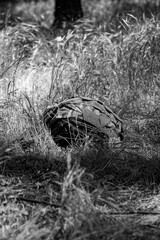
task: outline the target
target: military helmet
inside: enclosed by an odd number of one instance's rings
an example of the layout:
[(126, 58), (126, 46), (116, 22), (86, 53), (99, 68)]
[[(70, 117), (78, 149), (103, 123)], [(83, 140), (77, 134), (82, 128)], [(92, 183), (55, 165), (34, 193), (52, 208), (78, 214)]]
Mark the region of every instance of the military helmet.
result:
[(122, 121), (109, 107), (105, 106), (105, 104), (98, 100), (93, 99), (86, 97), (74, 97), (76, 98), (71, 98), (49, 107), (44, 111), (43, 116), (43, 121), (47, 127), (51, 132), (52, 137), (55, 142), (58, 146), (65, 147), (74, 144), (78, 142), (83, 142), (86, 137), (96, 139), (97, 136), (100, 139), (107, 139), (109, 142), (109, 138), (118, 138), (121, 142), (123, 139), (123, 132)]

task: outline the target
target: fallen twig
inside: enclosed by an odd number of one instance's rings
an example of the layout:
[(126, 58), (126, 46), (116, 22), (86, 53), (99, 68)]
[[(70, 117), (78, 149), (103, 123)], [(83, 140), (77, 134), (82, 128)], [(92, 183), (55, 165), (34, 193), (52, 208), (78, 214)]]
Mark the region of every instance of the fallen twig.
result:
[(131, 211), (127, 212), (110, 212), (106, 214), (108, 215), (160, 215), (160, 212), (153, 212), (139, 211)]
[[(160, 212), (154, 212), (138, 211), (130, 211), (126, 212), (108, 212), (107, 215), (113, 215), (111, 216), (116, 215), (160, 215)], [(48, 205), (53, 207), (58, 208), (62, 207), (62, 204), (55, 203), (51, 203), (44, 201), (37, 200), (33, 199), (30, 199), (22, 197), (18, 197), (17, 199), (18, 201), (22, 201), (34, 203)]]

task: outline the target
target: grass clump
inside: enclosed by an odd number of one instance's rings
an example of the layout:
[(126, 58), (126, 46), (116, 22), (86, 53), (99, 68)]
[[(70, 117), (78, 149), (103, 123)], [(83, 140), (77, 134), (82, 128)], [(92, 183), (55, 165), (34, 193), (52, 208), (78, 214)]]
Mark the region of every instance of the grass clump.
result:
[(149, 114), (151, 113), (153, 117), (153, 112), (157, 112), (158, 108), (157, 108), (159, 100), (159, 85), (158, 81), (159, 77), (159, 56), (158, 52), (159, 36), (159, 23), (153, 20), (154, 21), (147, 21), (143, 26), (137, 27), (129, 36), (125, 37), (120, 48), (119, 63), (119, 67), (121, 71), (120, 78), (120, 83), (129, 86), (128, 102), (132, 109), (136, 110), (138, 106), (137, 112), (141, 109), (142, 115)]

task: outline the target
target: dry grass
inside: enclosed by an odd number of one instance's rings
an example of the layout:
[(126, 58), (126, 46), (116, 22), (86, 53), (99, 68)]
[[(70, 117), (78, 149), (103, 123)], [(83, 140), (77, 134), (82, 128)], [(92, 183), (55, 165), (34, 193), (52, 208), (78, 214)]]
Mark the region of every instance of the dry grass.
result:
[[(67, 33), (53, 33), (49, 28), (53, 18), (50, 0), (45, 3), (40, 0), (40, 4), (21, 2), (14, 10), (21, 18), (22, 22), (13, 27), (7, 25), (0, 33), (1, 37), (0, 44), (1, 53), (0, 60), (0, 82), (3, 95), (0, 99), (0, 182), (1, 188), (0, 193), (1, 211), (0, 218), (0, 239), (26, 240), (45, 239), (122, 239), (159, 239), (159, 202), (160, 138), (159, 105), (160, 100), (159, 91), (159, 35), (160, 23), (156, 15), (151, 18), (125, 18), (125, 14), (119, 23), (126, 23), (117, 32), (117, 18), (113, 19), (115, 4), (111, 1), (87, 1), (83, 2), (85, 16), (92, 21), (85, 20)], [(104, 148), (73, 147), (66, 150), (57, 147), (43, 125), (41, 115), (46, 106), (69, 97), (79, 95), (88, 96), (105, 101), (124, 121), (125, 139), (121, 146), (117, 146), (111, 141), (109, 151)], [(106, 29), (111, 29), (115, 32), (106, 32)]]

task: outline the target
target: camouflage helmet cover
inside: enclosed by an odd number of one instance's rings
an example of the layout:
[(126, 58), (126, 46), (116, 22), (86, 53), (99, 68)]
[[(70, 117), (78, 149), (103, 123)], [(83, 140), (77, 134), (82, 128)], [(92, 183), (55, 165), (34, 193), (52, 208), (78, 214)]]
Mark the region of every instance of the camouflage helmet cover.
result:
[(120, 140), (123, 140), (123, 134), (122, 121), (110, 108), (106, 106), (100, 101), (85, 97), (78, 97), (74, 98), (68, 99), (60, 103), (50, 107), (44, 112), (43, 116), (43, 120), (49, 129), (54, 126), (54, 125), (58, 120), (63, 119), (67, 119), (68, 121), (71, 119), (77, 122), (79, 121), (79, 120), (89, 124), (96, 128), (101, 133), (105, 134), (109, 137), (120, 137)]

